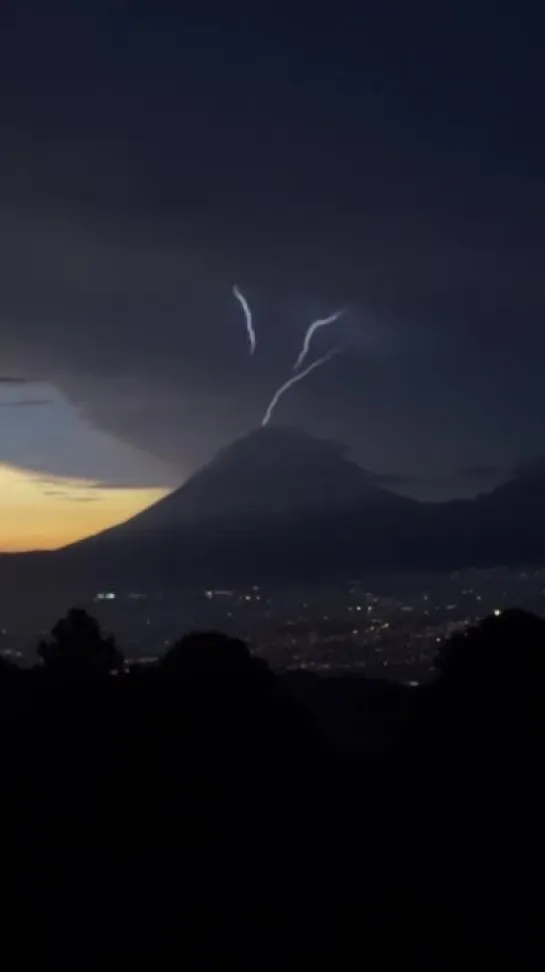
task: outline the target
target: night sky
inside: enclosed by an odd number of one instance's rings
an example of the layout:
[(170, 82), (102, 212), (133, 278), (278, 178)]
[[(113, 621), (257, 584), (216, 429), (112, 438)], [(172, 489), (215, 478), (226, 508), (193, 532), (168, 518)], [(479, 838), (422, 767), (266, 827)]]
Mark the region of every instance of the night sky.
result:
[[(545, 453), (545, 126), (545, 15), (538, 4), (359, 2), (329, 5), (275, 4), (270, 15), (255, 3), (210, 3), (187, 14), (185, 3), (108, 1), (85, 4), (5, 2), (0, 25), (0, 549), (54, 546), (127, 516), (182, 481), (227, 442), (257, 426), (273, 392), (287, 376), (309, 321), (344, 306), (345, 318), (317, 333), (312, 354), (323, 354), (339, 342), (345, 350), (285, 396), (273, 419), (347, 442), (360, 463), (412, 495), (435, 499), (474, 493), (507, 477), (518, 463)], [(253, 308), (259, 346), (250, 359), (241, 312), (230, 290), (236, 281)]]

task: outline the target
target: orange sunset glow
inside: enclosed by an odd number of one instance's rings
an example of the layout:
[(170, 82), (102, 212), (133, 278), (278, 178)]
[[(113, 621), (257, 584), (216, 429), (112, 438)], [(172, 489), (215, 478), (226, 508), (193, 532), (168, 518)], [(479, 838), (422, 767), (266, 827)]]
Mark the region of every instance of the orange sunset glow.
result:
[(43, 475), (7, 465), (0, 465), (0, 494), (2, 501), (2, 552), (13, 552), (37, 549), (54, 549), (98, 532), (129, 518), (161, 498), (168, 490), (157, 488), (96, 488), (92, 481), (50, 476), (44, 485)]

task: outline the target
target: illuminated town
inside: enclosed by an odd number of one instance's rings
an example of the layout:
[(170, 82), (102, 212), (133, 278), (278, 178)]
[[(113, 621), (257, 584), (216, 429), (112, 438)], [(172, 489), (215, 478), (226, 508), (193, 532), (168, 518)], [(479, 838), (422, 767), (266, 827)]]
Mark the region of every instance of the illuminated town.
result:
[[(119, 589), (91, 592), (81, 605), (96, 616), (105, 632), (114, 633), (129, 662), (151, 662), (165, 652), (179, 637), (191, 630), (217, 629), (247, 640), (255, 654), (265, 658), (275, 670), (301, 670), (325, 674), (353, 672), (371, 677), (418, 683), (432, 678), (437, 650), (454, 632), (504, 608), (518, 606), (539, 614), (545, 614), (545, 569), (511, 570), (510, 569), (468, 570), (441, 575), (413, 574), (352, 581), (346, 584), (291, 588), (287, 590), (252, 587), (248, 589), (186, 589), (175, 592), (152, 593)], [(18, 610), (12, 605), (4, 605), (0, 640), (2, 653), (24, 664), (34, 664), (36, 644), (68, 606), (59, 604), (56, 613)]]

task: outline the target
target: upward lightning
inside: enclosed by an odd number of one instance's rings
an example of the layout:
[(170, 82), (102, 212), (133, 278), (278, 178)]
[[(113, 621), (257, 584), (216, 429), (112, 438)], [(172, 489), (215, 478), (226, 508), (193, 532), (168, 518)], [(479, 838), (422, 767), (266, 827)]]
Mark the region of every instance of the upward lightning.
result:
[(251, 356), (254, 352), (256, 347), (256, 337), (253, 325), (251, 309), (246, 299), (237, 286), (235, 284), (232, 289), (232, 290), (235, 297), (241, 305), (245, 318), (246, 328), (248, 335), (250, 354)]
[(280, 399), (291, 386), (302, 380), (314, 370), (324, 364), (336, 355), (340, 353), (341, 348), (335, 348), (320, 358), (315, 361), (302, 371), (288, 379), (275, 393), (264, 415), (262, 422), (262, 426), (266, 426), (270, 420), (274, 410)]
[(293, 366), (293, 371), (298, 371), (308, 355), (313, 335), (318, 329), (336, 321), (344, 312), (343, 310), (338, 310), (326, 318), (315, 320), (309, 327), (306, 332), (301, 351)]

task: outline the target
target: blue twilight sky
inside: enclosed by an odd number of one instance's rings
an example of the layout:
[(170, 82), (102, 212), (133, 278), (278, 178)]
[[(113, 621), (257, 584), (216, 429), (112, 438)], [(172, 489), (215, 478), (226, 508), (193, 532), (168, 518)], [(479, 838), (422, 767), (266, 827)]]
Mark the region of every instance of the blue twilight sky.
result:
[(49, 384), (35, 382), (3, 384), (0, 377), (0, 438), (3, 463), (33, 472), (92, 481), (104, 487), (152, 488), (167, 488), (179, 484), (179, 478), (167, 464), (93, 427), (78, 409)]
[(2, 454), (0, 465), (0, 527), (1, 549), (9, 551), (58, 546), (98, 531), (127, 518), (157, 499), (178, 482), (173, 470), (158, 460), (92, 427), (54, 387), (44, 383), (0, 381), (0, 439)]

